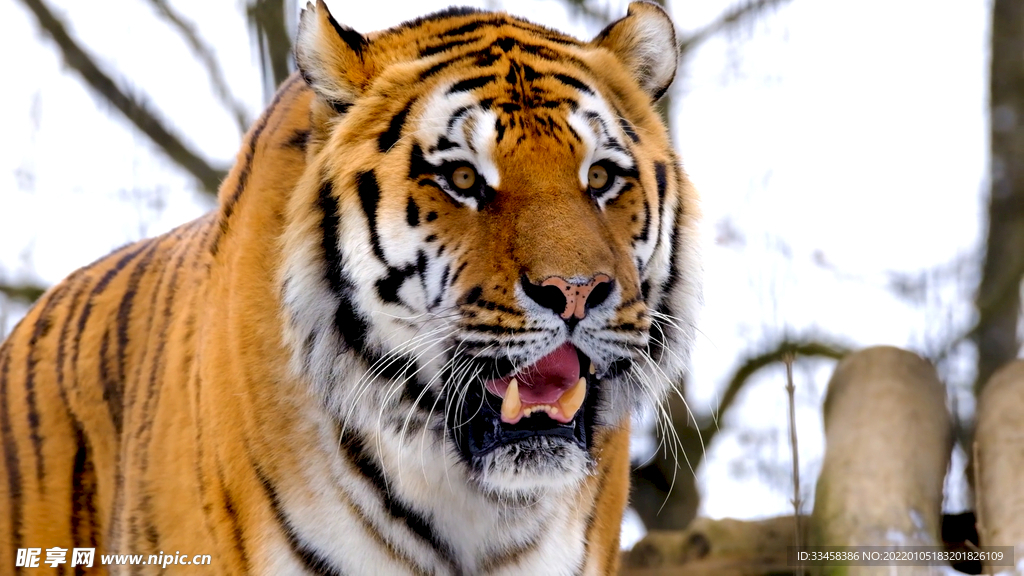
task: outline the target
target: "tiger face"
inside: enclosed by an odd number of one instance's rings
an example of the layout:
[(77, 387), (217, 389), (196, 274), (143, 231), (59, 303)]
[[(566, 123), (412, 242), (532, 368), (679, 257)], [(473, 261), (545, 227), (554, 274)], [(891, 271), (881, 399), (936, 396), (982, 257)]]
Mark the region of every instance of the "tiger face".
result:
[(306, 81), (317, 94), (307, 155), (308, 167), (290, 203), (282, 249), (286, 261), (280, 277), (292, 363), (343, 427), (373, 437), (383, 460), (428, 473), (427, 468), (458, 474), (486, 493), (523, 494), (576, 485), (593, 471), (602, 431), (626, 425), (631, 410), (657, 402), (681, 374), (693, 331), (699, 274), (693, 252), (695, 209), (693, 195), (653, 106), (674, 78), (677, 53), (672, 23), (657, 5), (638, 2), (588, 44), (504, 14), (451, 10), (366, 37), (336, 22), (322, 2), (303, 11), (297, 43), (297, 62)]

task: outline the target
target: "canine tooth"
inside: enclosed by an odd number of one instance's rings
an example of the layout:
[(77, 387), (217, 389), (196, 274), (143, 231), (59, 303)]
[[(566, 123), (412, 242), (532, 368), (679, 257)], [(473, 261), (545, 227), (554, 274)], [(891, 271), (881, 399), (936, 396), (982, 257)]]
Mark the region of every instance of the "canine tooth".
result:
[(520, 413), (522, 406), (518, 389), (518, 384), (515, 378), (512, 378), (509, 384), (501, 406), (501, 413), (504, 420), (509, 421), (514, 420)]
[(581, 377), (577, 383), (573, 387), (566, 391), (558, 401), (559, 407), (566, 417), (573, 418), (582, 405), (586, 394), (586, 379)]
[(590, 376), (591, 375), (595, 375), (596, 373), (596, 366), (592, 363), (591, 362), (589, 369)]

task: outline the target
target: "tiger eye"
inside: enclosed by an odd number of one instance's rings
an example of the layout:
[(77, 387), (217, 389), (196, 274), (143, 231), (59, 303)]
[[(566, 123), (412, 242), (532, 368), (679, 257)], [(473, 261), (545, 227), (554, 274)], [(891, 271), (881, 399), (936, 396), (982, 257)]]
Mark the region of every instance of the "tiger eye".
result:
[(461, 190), (467, 190), (472, 188), (475, 186), (477, 178), (477, 173), (472, 167), (466, 166), (460, 166), (452, 171), (451, 178), (452, 185)]
[(606, 167), (600, 164), (595, 164), (590, 167), (588, 176), (590, 189), (594, 191), (601, 191), (608, 186), (610, 180), (610, 176)]

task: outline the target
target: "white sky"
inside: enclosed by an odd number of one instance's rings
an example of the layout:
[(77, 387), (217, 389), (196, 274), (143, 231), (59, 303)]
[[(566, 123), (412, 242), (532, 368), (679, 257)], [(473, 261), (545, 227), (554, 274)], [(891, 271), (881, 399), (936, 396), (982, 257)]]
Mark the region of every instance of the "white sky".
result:
[[(706, 223), (705, 304), (688, 396), (695, 411), (707, 413), (742, 356), (757, 352), (782, 335), (829, 335), (855, 346), (890, 344), (932, 351), (972, 321), (971, 298), (981, 241), (987, 169), (987, 52), (990, 2), (907, 0), (793, 0), (750, 25), (707, 42), (685, 61), (674, 89), (676, 143), (688, 172), (702, 194)], [(193, 183), (65, 69), (55, 49), (19, 2), (0, 3), (0, 30), (7, 84), (0, 95), (0, 279), (54, 283), (77, 267), (129, 241), (169, 229), (211, 207)], [(105, 69), (127, 79), (206, 156), (227, 163), (234, 157), (240, 136), (228, 114), (216, 104), (205, 75), (176, 33), (157, 21), (147, 1), (105, 0), (101, 3), (50, 0)], [(789, 452), (782, 367), (759, 374), (726, 419), (728, 429), (717, 437), (698, 473), (704, 497), (701, 513), (715, 517), (753, 518), (790, 512)], [(256, 116), (263, 94), (256, 60), (238, 1), (174, 0), (170, 3), (195, 21), (203, 37), (216, 47), (231, 86)], [(833, 364), (807, 361), (796, 369), (803, 494), (810, 499), (823, 448), (819, 406)], [(337, 19), (362, 31), (376, 30), (448, 5), (444, 1), (350, 2), (328, 1)], [(559, 1), (505, 1), (507, 10), (585, 38), (600, 28), (570, 18)], [(718, 0), (684, 0), (669, 6), (681, 31), (694, 30), (716, 17), (731, 3)], [(889, 288), (893, 274), (917, 275), (938, 268), (949, 270), (915, 302), (895, 297)], [(950, 383), (962, 390), (972, 375), (970, 352), (953, 358)], [(962, 479), (952, 481), (947, 509), (963, 508)], [(625, 2), (612, 2), (611, 15), (625, 14)], [(497, 2), (464, 2), (494, 9)], [(957, 391), (958, 401), (970, 408), (970, 399)], [(164, 203), (147, 201), (156, 191)]]

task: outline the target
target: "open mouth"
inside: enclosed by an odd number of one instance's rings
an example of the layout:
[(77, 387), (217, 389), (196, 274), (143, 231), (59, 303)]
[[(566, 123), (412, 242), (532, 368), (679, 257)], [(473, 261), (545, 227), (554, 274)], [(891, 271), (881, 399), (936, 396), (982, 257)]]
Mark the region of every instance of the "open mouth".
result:
[(457, 443), (465, 456), (476, 459), (500, 448), (535, 438), (545, 437), (562, 440), (589, 451), (597, 401), (598, 390), (592, 362), (588, 357), (568, 342), (534, 363), (513, 373), (484, 381), (484, 386), (469, 386), (455, 435)]

